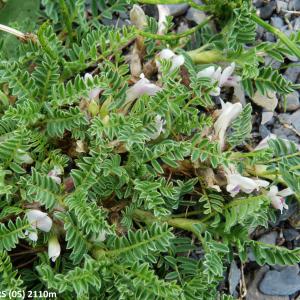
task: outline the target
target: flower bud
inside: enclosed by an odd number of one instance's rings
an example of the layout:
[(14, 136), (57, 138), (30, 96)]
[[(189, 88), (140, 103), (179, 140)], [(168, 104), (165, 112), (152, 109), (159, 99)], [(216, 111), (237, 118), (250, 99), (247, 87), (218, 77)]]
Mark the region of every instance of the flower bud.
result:
[(59, 242), (56, 236), (51, 236), (48, 242), (48, 255), (50, 259), (51, 259), (54, 263), (60, 254), (61, 250), (61, 248)]
[(147, 24), (147, 21), (146, 16), (143, 10), (140, 6), (135, 4), (131, 10), (130, 13), (130, 19), (131, 23), (138, 29), (142, 31)]

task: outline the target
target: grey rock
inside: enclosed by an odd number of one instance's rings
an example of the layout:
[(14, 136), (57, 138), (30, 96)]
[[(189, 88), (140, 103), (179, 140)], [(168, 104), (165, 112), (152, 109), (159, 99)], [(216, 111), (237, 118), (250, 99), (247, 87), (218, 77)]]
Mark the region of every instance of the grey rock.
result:
[(235, 261), (233, 260), (231, 263), (230, 268), (228, 280), (229, 282), (229, 291), (231, 295), (233, 295), (238, 284), (240, 280), (241, 274), (241, 272), (237, 265)]
[(294, 215), (298, 215), (298, 204), (296, 201), (294, 202), (289, 203), (289, 208), (287, 210), (283, 210), (283, 213), (278, 215), (277, 225), (280, 223), (278, 222), (284, 221), (288, 219)]
[(263, 140), (265, 138), (271, 133), (269, 129), (264, 125), (260, 125), (259, 128), (259, 133)]
[(281, 12), (283, 10), (287, 10), (288, 8), (288, 3), (287, 3), (283, 1), (278, 1), (280, 0), (276, 1), (277, 8), (276, 9), (277, 13)]
[(295, 129), (299, 132), (300, 132), (300, 110), (298, 110), (292, 114), (290, 119), (291, 121), (291, 123)]
[(299, 11), (300, 9), (300, 0), (293, 0), (289, 2), (289, 10), (294, 10)]
[(264, 0), (254, 0), (253, 3), (255, 6), (256, 7), (258, 8), (263, 6), (264, 4)]
[(257, 38), (260, 39), (262, 39), (264, 35), (265, 31), (265, 29), (263, 27), (259, 26), (257, 26), (257, 31), (256, 29), (257, 34)]
[(271, 295), (284, 296), (290, 295), (300, 290), (300, 276), (298, 275), (299, 271), (299, 265), (289, 266), (280, 271), (275, 270), (267, 271), (264, 277), (260, 283), (259, 288), (261, 292), (267, 295)]
[(289, 80), (294, 83), (296, 82), (298, 77), (300, 73), (300, 66), (295, 66), (287, 68), (284, 74), (285, 77)]
[(262, 118), (261, 123), (262, 125), (267, 124), (271, 124), (273, 120), (274, 112), (265, 111), (263, 112), (262, 113)]
[(171, 4), (167, 5), (160, 5), (166, 7), (166, 9), (167, 7), (170, 13), (170, 15), (174, 16), (178, 16), (184, 14), (187, 10), (189, 6), (186, 4)]
[(283, 27), (284, 26), (284, 22), (282, 18), (277, 16), (273, 16), (275, 17), (271, 17), (271, 25), (279, 29)]
[(266, 32), (265, 37), (266, 41), (271, 42), (275, 42), (275, 40), (276, 40), (274, 35), (272, 33), (268, 32)]
[(273, 231), (271, 232), (263, 235), (257, 240), (264, 243), (269, 244), (275, 245), (276, 243), (276, 241), (278, 234), (276, 231)]
[(265, 64), (266, 66), (270, 66), (274, 69), (278, 69), (280, 68), (282, 63), (268, 56), (266, 56), (264, 60), (265, 60)]
[(296, 230), (291, 228), (289, 229), (284, 229), (283, 231), (283, 235), (286, 241), (292, 241), (296, 239), (300, 236), (300, 233)]
[(205, 13), (201, 11), (194, 8), (189, 8), (187, 13), (186, 15), (186, 19), (190, 21), (195, 22), (197, 24), (199, 24), (203, 22), (207, 17)]
[(267, 5), (266, 5), (262, 7), (259, 9), (260, 13), (260, 17), (264, 20), (265, 20), (269, 19), (272, 15), (274, 10), (275, 10), (276, 6), (276, 2), (274, 1), (269, 2)]
[(293, 111), (297, 110), (300, 106), (299, 97), (299, 93), (296, 91), (294, 91), (286, 96), (286, 111)]
[(298, 17), (297, 17), (294, 22), (293, 26), (295, 31), (296, 31), (300, 30), (300, 18)]
[[(281, 113), (283, 114), (279, 114), (278, 117), (278, 118), (281, 123), (291, 124), (291, 115), (287, 113)], [(278, 125), (280, 126), (275, 126), (279, 128), (283, 125)]]
[(259, 106), (264, 108), (268, 111), (274, 111), (277, 106), (278, 102), (278, 100), (276, 96), (276, 93), (269, 91), (266, 96), (262, 94), (257, 90), (253, 96), (252, 97), (252, 101)]
[(278, 138), (287, 139), (292, 141), (296, 143), (299, 143), (299, 139), (297, 135), (295, 135), (295, 134), (291, 129), (285, 128), (281, 125), (281, 127), (274, 128), (272, 131), (272, 133), (276, 135)]
[(265, 295), (260, 292), (258, 288), (258, 285), (260, 281), (264, 275), (269, 269), (269, 267), (267, 266), (263, 266), (262, 268), (255, 272), (255, 274), (248, 274), (246, 279), (247, 283), (246, 282), (247, 287), (247, 291), (246, 300), (289, 300), (289, 296), (280, 297), (282, 296), (275, 296)]

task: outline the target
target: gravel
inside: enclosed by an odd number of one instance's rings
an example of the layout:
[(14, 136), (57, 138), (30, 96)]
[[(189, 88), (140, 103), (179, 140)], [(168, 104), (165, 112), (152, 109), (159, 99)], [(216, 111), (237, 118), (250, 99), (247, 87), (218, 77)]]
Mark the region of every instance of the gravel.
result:
[[(295, 111), (296, 110), (300, 107), (299, 97), (299, 93), (296, 91), (294, 91), (286, 96), (286, 111), (291, 112)], [(284, 108), (284, 105), (283, 106)]]
[(289, 266), (280, 271), (275, 270), (267, 271), (264, 277), (260, 283), (259, 288), (261, 292), (268, 295), (272, 295), (285, 296), (290, 295), (300, 290), (300, 276), (298, 275), (299, 271), (299, 265)]
[(300, 73), (300, 66), (295, 66), (287, 68), (284, 74), (284, 75), (286, 78), (294, 83), (296, 82)]
[(272, 16), (273, 12), (276, 8), (276, 1), (272, 1), (270, 2), (266, 5), (259, 8), (259, 12), (260, 16), (263, 20), (267, 20), (268, 19)]

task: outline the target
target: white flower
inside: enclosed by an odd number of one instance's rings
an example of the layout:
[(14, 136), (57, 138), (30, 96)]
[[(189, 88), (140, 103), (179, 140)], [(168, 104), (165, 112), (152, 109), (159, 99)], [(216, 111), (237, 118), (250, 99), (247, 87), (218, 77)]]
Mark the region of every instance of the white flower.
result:
[(235, 87), (238, 83), (240, 81), (240, 77), (238, 76), (232, 76), (233, 73), (235, 68), (235, 64), (234, 62), (229, 66), (227, 67), (222, 71), (221, 67), (218, 67), (216, 70), (214, 66), (207, 67), (199, 72), (198, 71), (197, 77), (200, 78), (206, 77), (211, 78), (211, 82), (214, 84), (217, 83), (217, 87), (212, 91), (211, 90), (210, 95), (215, 96), (216, 96), (220, 95), (220, 91), (221, 87), (226, 86)]
[(133, 25), (140, 30), (144, 30), (142, 29), (146, 26), (147, 22), (146, 16), (142, 8), (138, 5), (134, 4), (132, 9), (130, 11), (130, 20)]
[(235, 103), (233, 104), (229, 102), (225, 103), (221, 100), (222, 108), (221, 113), (216, 121), (214, 125), (215, 134), (216, 134), (219, 140), (221, 148), (223, 148), (225, 143), (225, 136), (227, 128), (228, 128), (234, 119), (236, 119), (241, 112), (242, 111), (242, 107), (241, 103)]
[(233, 168), (235, 167), (230, 167), (232, 168), (226, 171), (227, 183), (226, 189), (230, 194), (233, 197), (237, 195), (240, 191), (244, 192), (248, 194), (252, 193), (254, 190), (258, 191), (261, 187), (267, 187), (269, 184), (269, 182), (264, 180), (256, 179), (249, 178), (241, 175)]
[(34, 209), (26, 212), (26, 215), (28, 220), (30, 224), (33, 228), (37, 228), (45, 232), (49, 232), (52, 226), (52, 219), (45, 213), (39, 210)]
[[(177, 55), (172, 51), (169, 49), (163, 49), (158, 55), (158, 59), (161, 59), (170, 60), (172, 64), (170, 69), (170, 73), (171, 72), (183, 65), (185, 60), (183, 55)], [(160, 60), (156, 60), (156, 65), (160, 71), (161, 65), (159, 61)]]
[(158, 138), (162, 132), (164, 132), (163, 126), (165, 125), (166, 121), (159, 115), (158, 114), (155, 118), (155, 125), (156, 131), (150, 135), (151, 139), (153, 139), (153, 140)]
[(141, 79), (137, 82), (131, 87), (127, 90), (126, 97), (126, 103), (129, 103), (133, 101), (141, 96), (146, 95), (152, 96), (156, 94), (158, 92), (162, 90), (160, 87), (152, 83), (146, 78), (145, 78), (144, 74), (141, 74)]
[(271, 186), (269, 191), (267, 194), (267, 196), (271, 199), (271, 203), (273, 207), (280, 210), (282, 214), (283, 210), (283, 208), (288, 209), (288, 205), (285, 202), (285, 198), (283, 198), (293, 194), (295, 193), (289, 188), (287, 188), (281, 191), (278, 191), (278, 187), (276, 186)]
[[(89, 99), (92, 100), (96, 99), (99, 95), (102, 90), (101, 88), (96, 88), (92, 89), (89, 93)], [(93, 81), (93, 76), (89, 73), (85, 73), (84, 78), (86, 82), (89, 80)]]
[(60, 168), (61, 167), (55, 166), (48, 174), (48, 176), (54, 180), (57, 184), (61, 184), (61, 178), (57, 176), (60, 175), (62, 174), (62, 172)]
[(163, 34), (165, 33), (167, 17), (170, 15), (170, 10), (169, 10), (167, 5), (157, 5), (159, 15), (158, 24), (158, 34)]
[(48, 242), (48, 255), (50, 259), (51, 259), (54, 263), (60, 254), (61, 250), (61, 248), (59, 242), (56, 236), (51, 236)]
[(27, 231), (26, 229), (25, 233), (26, 237), (28, 234), (28, 238), (33, 241), (36, 242), (38, 240), (38, 236), (36, 231)]

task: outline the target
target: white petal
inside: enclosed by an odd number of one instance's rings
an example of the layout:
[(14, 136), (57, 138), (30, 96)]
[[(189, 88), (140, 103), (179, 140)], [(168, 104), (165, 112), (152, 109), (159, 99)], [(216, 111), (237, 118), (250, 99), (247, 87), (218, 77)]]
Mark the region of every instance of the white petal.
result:
[(212, 96), (219, 96), (221, 91), (222, 90), (218, 87), (217, 86), (214, 90), (210, 91), (209, 95), (210, 94)]
[(127, 103), (133, 101), (141, 96), (146, 94), (150, 96), (152, 96), (154, 95), (161, 90), (161, 88), (152, 83), (146, 78), (142, 78), (131, 87), (127, 90), (127, 97), (126, 101)]
[(276, 197), (278, 192), (278, 187), (273, 185), (272, 187), (271, 185), (269, 192), (268, 191), (267, 196), (269, 196), (271, 198)]
[(30, 155), (26, 153), (19, 155), (17, 155), (17, 157), (21, 162), (22, 163), (28, 164), (32, 164), (34, 161)]
[(158, 55), (160, 59), (171, 59), (174, 55), (175, 57), (175, 53), (171, 50), (167, 48), (165, 49), (164, 49), (158, 54), (160, 55)]
[(165, 5), (157, 5), (159, 15), (158, 26), (158, 34), (164, 34), (164, 32), (166, 28), (166, 24), (167, 16), (171, 15), (170, 14), (170, 12), (167, 6)]
[(58, 240), (56, 236), (52, 236), (49, 240), (48, 245), (48, 255), (50, 259), (54, 262), (59, 257), (61, 250), (61, 248)]
[(286, 197), (291, 195), (295, 193), (294, 192), (292, 189), (288, 188), (287, 188), (285, 189), (284, 189), (278, 192), (277, 194), (282, 197)]
[(172, 71), (178, 68), (182, 65), (184, 64), (185, 60), (183, 55), (175, 55), (172, 60), (172, 66), (170, 70), (171, 71)]
[(137, 27), (137, 28), (141, 30), (146, 26), (147, 22), (146, 16), (142, 8), (138, 5), (134, 4), (132, 9), (130, 11), (130, 19), (131, 23)]
[(224, 84), (232, 74), (235, 68), (235, 63), (232, 63), (232, 64), (224, 69), (220, 77), (219, 84), (219, 86), (223, 86)]
[(260, 187), (265, 187), (269, 186), (269, 182), (265, 180), (263, 180), (257, 179), (259, 180), (255, 180), (256, 184)]
[(241, 103), (236, 103), (234, 104), (227, 102), (224, 106), (222, 110), (220, 115), (214, 125), (215, 132), (218, 137), (220, 142), (221, 148), (223, 148), (225, 141), (225, 137), (226, 131), (227, 129), (234, 119), (238, 117), (242, 110), (242, 106)]
[(281, 212), (282, 213), (284, 205), (283, 204), (281, 197), (277, 196), (273, 196), (271, 199), (271, 203), (272, 205), (275, 209), (279, 209)]
[(212, 73), (212, 77), (215, 81), (219, 82), (222, 72), (222, 71), (221, 67), (218, 67), (216, 71), (215, 71), (213, 75)]
[(85, 81), (89, 80), (87, 79), (93, 80), (93, 76), (89, 73), (85, 73), (84, 78)]
[(39, 210), (33, 209), (28, 211), (27, 210), (26, 215), (30, 224), (35, 223), (36, 223), (36, 221), (45, 217), (46, 215), (47, 217), (47, 213), (45, 213)]
[(211, 67), (208, 67), (198, 72), (197, 77), (200, 78), (206, 77), (211, 78), (215, 72), (215, 67), (213, 66), (209, 66)]
[(28, 236), (29, 238), (30, 239), (35, 242), (36, 240), (37, 242), (38, 238), (37, 232), (30, 232)]

